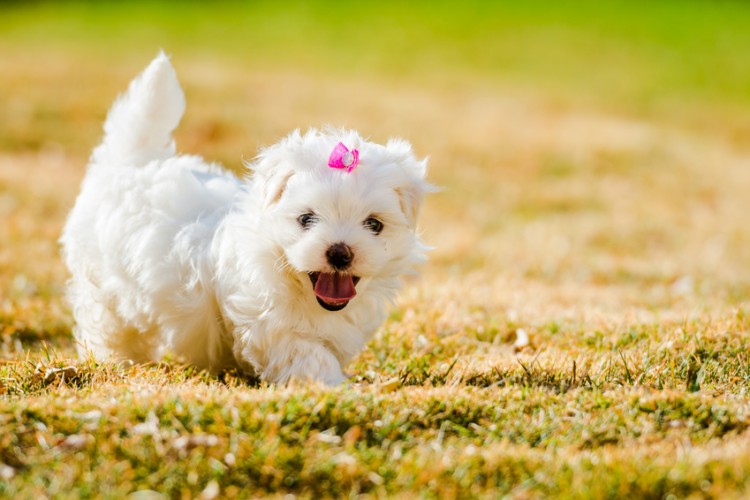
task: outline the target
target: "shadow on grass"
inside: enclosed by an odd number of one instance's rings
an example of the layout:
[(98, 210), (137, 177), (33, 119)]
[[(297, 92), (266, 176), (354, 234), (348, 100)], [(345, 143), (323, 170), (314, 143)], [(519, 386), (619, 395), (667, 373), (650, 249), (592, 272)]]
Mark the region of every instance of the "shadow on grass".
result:
[(42, 344), (42, 357), (27, 355), (25, 359), (8, 361), (0, 365), (0, 393), (11, 396), (43, 394), (63, 389), (71, 389), (79, 391), (91, 390), (103, 384), (113, 385), (138, 383), (163, 386), (169, 384), (196, 384), (217, 385), (229, 388), (258, 388), (262, 384), (259, 378), (245, 375), (236, 370), (225, 370), (218, 373), (213, 373), (190, 366), (168, 361), (134, 365), (125, 363), (99, 362), (91, 358), (83, 360), (65, 358), (56, 355), (47, 345)]

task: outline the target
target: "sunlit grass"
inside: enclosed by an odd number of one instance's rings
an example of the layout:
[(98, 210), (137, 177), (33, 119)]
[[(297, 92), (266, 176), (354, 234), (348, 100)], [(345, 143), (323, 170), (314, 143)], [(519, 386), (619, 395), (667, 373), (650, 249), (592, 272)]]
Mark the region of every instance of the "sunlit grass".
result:
[[(750, 381), (750, 197), (750, 9), (740, 2), (578, 3), (354, 3), (348, 2), (156, 3), (17, 3), (0, 6), (0, 470), (0, 497), (120, 497), (144, 488), (175, 497), (245, 497), (271, 494), (556, 497), (746, 497), (750, 492), (748, 385)], [(243, 161), (294, 128), (329, 124), (351, 126), (380, 142), (394, 135), (411, 139), (418, 154), (430, 156), (430, 179), (444, 189), (429, 198), (422, 214), (424, 239), (435, 247), (420, 279), (410, 282), (378, 335), (348, 369), (353, 382), (331, 390), (315, 386), (269, 387), (235, 373), (209, 374), (181, 365), (177, 359), (134, 368), (77, 359), (63, 294), (66, 275), (55, 243), (112, 99), (161, 47), (170, 53), (187, 94), (188, 110), (176, 137), (179, 151), (202, 154), (239, 172)]]

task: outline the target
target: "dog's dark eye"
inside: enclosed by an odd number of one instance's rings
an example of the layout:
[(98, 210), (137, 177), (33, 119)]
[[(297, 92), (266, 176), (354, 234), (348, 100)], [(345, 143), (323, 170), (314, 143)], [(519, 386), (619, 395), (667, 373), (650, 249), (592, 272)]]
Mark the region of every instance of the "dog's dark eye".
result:
[(363, 224), (365, 228), (371, 231), (375, 234), (380, 234), (383, 229), (383, 223), (375, 217), (371, 217), (366, 219)]
[(300, 224), (303, 229), (307, 229), (318, 221), (318, 217), (313, 213), (309, 212), (301, 215), (297, 219), (298, 223)]

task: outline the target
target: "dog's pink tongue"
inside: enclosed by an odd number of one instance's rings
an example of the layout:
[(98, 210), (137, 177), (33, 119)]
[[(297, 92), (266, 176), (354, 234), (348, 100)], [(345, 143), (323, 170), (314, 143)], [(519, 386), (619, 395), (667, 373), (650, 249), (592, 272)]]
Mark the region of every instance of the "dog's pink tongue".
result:
[(314, 293), (323, 301), (337, 303), (347, 302), (356, 296), (356, 292), (355, 285), (352, 276), (338, 273), (320, 273), (314, 287)]

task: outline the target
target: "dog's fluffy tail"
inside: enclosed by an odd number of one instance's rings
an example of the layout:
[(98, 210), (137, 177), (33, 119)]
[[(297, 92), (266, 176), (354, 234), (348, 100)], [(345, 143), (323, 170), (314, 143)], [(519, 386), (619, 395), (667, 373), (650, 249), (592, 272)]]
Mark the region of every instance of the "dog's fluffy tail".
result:
[(185, 98), (172, 65), (163, 51), (159, 54), (141, 74), (131, 82), (126, 93), (119, 96), (110, 110), (104, 125), (104, 138), (101, 144), (93, 151), (92, 162), (97, 165), (120, 166), (140, 166), (156, 159), (164, 159), (174, 155), (175, 149), (172, 131), (177, 127), (185, 109)]

